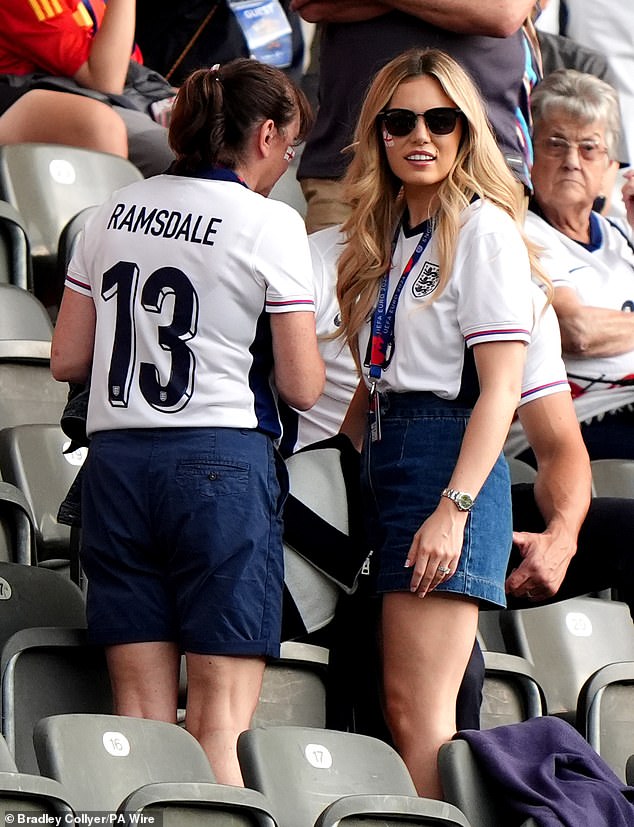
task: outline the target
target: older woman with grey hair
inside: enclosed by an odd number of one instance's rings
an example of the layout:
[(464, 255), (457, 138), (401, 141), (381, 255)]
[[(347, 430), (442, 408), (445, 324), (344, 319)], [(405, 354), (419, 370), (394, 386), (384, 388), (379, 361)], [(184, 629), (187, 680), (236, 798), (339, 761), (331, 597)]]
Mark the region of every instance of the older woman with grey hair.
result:
[[(593, 210), (593, 204), (603, 191), (605, 176), (617, 162), (620, 133), (620, 117), (617, 93), (610, 85), (592, 75), (570, 70), (559, 70), (549, 75), (533, 92), (534, 149), (535, 155), (533, 170), (534, 195), (526, 222), (526, 233), (550, 253), (545, 260), (555, 288), (553, 304), (559, 318), (565, 362), (579, 420), (591, 458), (634, 457), (634, 252), (631, 241), (631, 227), (622, 227)], [(622, 189), (629, 224), (634, 225), (634, 182), (628, 179)]]

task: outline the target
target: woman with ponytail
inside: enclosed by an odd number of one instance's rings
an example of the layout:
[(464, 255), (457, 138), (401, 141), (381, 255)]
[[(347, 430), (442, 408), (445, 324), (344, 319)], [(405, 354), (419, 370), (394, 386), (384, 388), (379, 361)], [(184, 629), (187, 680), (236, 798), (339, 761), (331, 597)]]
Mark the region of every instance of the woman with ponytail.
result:
[(224, 66), (195, 72), (182, 84), (174, 108), (169, 137), (176, 159), (170, 171), (120, 190), (90, 218), (70, 264), (53, 343), (52, 372), (59, 381), (84, 382), (91, 376), (87, 429), (91, 442), (83, 478), (81, 562), (88, 580), (87, 607), (90, 640), (106, 648), (116, 713), (176, 722), (180, 658), (185, 653), (187, 672), (186, 727), (204, 747), (219, 783), (242, 784), (236, 753), (237, 735), (249, 726), (258, 698), (266, 658), (279, 655), (283, 566), (280, 513), (286, 486), (283, 465), (276, 460), (275, 441), (280, 434), (276, 397), (300, 409), (311, 407), (323, 389), (323, 368), (316, 342), (310, 254), (302, 218), (286, 204), (265, 199), (309, 128), (310, 112), (303, 96), (280, 70), (242, 58)]

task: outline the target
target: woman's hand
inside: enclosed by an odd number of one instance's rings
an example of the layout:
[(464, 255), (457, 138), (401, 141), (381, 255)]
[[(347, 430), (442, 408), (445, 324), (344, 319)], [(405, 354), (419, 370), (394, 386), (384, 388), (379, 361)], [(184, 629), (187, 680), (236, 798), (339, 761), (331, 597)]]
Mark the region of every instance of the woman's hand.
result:
[(417, 593), (421, 598), (454, 573), (458, 564), (464, 539), (464, 533), (468, 512), (460, 511), (448, 498), (442, 498), (434, 512), (424, 522), (414, 536), (405, 565), (414, 569), (410, 583), (410, 590)]

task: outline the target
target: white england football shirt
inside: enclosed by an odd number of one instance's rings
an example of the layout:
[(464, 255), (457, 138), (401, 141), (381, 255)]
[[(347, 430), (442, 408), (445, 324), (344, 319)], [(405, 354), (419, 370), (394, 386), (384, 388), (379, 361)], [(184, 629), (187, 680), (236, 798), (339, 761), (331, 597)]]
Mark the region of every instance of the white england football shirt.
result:
[[(382, 372), (378, 385), (379, 391), (430, 391), (442, 398), (452, 400), (459, 396), (466, 348), (483, 342), (516, 341), (529, 342), (533, 319), (530, 267), (527, 250), (517, 227), (509, 216), (489, 202), (476, 201), (463, 211), (452, 273), (447, 285), (440, 295), (432, 301), (438, 284), (439, 268), (434, 235), (410, 275), (396, 307), (393, 356), (389, 364)], [(420, 238), (420, 231), (405, 233), (402, 229), (398, 236), (389, 279), (388, 301)], [(360, 335), (361, 361), (365, 358), (370, 332), (369, 323)]]
[[(602, 216), (592, 213), (592, 242), (589, 248), (567, 237), (530, 211), (526, 220), (526, 232), (532, 240), (546, 248), (557, 261), (557, 267), (549, 272), (555, 288), (568, 288), (574, 290), (581, 303), (590, 306), (627, 312), (634, 312), (634, 254), (624, 235)], [(616, 409), (634, 401), (634, 387), (615, 384), (620, 380), (634, 378), (634, 349), (622, 353), (603, 357), (577, 357), (565, 353), (564, 358), (578, 417), (582, 421), (606, 411)]]
[[(320, 351), (326, 367), (326, 384), (323, 394), (313, 408), (305, 412), (296, 412), (296, 422), (292, 424), (295, 450), (331, 436), (337, 433), (358, 383), (358, 376), (350, 351), (341, 338), (333, 338), (340, 326), (339, 308), (336, 295), (337, 263), (346, 240), (338, 227), (331, 227), (309, 235), (315, 283), (316, 317)], [(552, 307), (545, 308), (545, 296), (536, 284), (530, 283), (531, 315), (534, 321), (527, 353), (522, 385), (520, 405), (550, 394), (569, 391), (564, 364), (562, 360), (558, 321)], [(513, 427), (514, 441), (525, 447), (527, 443), (518, 421)]]
[(285, 204), (262, 197), (234, 181), (162, 175), (120, 189), (88, 222), (70, 264), (66, 286), (92, 298), (98, 311), (87, 431), (148, 427), (210, 427), (257, 428), (278, 436), (279, 426), (271, 378), (272, 356), (268, 314), (314, 310), (310, 253), (303, 222), (298, 213)]

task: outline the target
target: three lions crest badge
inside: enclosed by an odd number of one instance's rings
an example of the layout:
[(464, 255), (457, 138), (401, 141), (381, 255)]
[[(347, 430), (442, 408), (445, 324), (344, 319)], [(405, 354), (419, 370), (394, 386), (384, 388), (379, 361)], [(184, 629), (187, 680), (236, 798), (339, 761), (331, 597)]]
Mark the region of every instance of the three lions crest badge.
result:
[(426, 260), (423, 265), (420, 273), (412, 284), (411, 290), (414, 298), (419, 299), (429, 296), (437, 287), (439, 280), (439, 266)]

